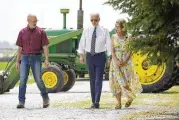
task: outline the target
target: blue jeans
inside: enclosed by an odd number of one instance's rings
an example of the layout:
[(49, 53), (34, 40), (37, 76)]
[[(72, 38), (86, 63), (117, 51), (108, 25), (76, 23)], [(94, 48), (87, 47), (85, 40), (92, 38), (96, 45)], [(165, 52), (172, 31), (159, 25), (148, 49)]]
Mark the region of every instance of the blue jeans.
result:
[(25, 103), (26, 86), (29, 74), (29, 72), (30, 68), (31, 68), (33, 75), (33, 76), (38, 87), (41, 93), (42, 98), (44, 99), (48, 99), (48, 94), (45, 86), (44, 83), (41, 78), (41, 70), (42, 66), (41, 59), (41, 55), (22, 55), (22, 57), (20, 67), (20, 79), (19, 94), (18, 99), (19, 97), (19, 102), (21, 103)]

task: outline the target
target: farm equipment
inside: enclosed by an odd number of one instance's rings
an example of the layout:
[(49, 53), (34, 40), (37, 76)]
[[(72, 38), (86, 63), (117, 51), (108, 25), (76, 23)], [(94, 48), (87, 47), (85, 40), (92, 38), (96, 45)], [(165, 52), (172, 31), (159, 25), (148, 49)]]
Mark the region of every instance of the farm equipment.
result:
[[(42, 68), (42, 78), (49, 93), (54, 93), (62, 91), (67, 91), (71, 89), (74, 85), (78, 74), (81, 77), (88, 73), (86, 64), (80, 64), (79, 59), (77, 52), (78, 45), (83, 29), (83, 19), (82, 0), (80, 0), (80, 8), (78, 11), (78, 21), (77, 30), (71, 29), (66, 29), (66, 16), (68, 12), (69, 14), (69, 9), (61, 9), (61, 13), (63, 13), (64, 19), (64, 25), (62, 30), (45, 30), (50, 42), (49, 47), (49, 58), (50, 64), (49, 68)], [(165, 63), (158, 65), (152, 65), (148, 64), (145, 54), (143, 57), (139, 54), (135, 54), (132, 56), (133, 60), (134, 66), (138, 75), (138, 76), (143, 88), (143, 92), (161, 92), (170, 88), (175, 84), (178, 78), (178, 70), (174, 63), (174, 60), (169, 60)], [(14, 55), (8, 64), (6, 68), (0, 76), (0, 94), (8, 91), (14, 87), (18, 81), (20, 77), (19, 78), (19, 73), (15, 69), (15, 63), (16, 55)], [(108, 76), (108, 68), (106, 68), (103, 74), (106, 74), (106, 79)], [(111, 34), (115, 33), (113, 29), (110, 33)]]

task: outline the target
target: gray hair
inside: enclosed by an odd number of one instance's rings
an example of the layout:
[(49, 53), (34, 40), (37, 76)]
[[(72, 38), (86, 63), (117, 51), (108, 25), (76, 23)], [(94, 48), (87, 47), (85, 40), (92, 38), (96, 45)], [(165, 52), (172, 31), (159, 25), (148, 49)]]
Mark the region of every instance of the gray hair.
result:
[(30, 17), (36, 17), (37, 20), (37, 16), (34, 14), (28, 14), (27, 19), (28, 21)]
[(93, 17), (91, 16), (95, 16), (99, 18), (100, 18), (100, 14), (98, 13), (91, 13), (90, 16)]

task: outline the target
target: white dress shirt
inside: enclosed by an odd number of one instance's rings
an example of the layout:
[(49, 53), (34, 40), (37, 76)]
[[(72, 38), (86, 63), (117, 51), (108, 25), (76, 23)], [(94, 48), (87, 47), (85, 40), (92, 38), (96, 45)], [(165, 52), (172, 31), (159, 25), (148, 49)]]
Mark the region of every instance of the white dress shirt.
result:
[[(108, 57), (110, 54), (111, 56), (111, 42), (109, 33), (107, 29), (101, 26), (97, 26), (96, 31), (96, 38), (95, 49), (95, 53), (105, 52), (107, 50)], [(90, 27), (84, 30), (81, 37), (79, 44), (78, 50), (77, 50), (79, 54), (84, 54), (85, 50), (86, 52), (90, 52), (91, 51), (91, 47), (92, 35), (95, 27), (93, 26), (91, 27)]]

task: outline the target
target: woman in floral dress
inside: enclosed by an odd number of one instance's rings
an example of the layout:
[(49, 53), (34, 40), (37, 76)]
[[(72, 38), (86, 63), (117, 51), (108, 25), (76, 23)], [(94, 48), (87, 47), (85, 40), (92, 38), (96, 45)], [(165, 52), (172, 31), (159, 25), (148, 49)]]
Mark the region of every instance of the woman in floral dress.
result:
[(131, 104), (136, 95), (135, 95), (137, 91), (141, 90), (141, 86), (138, 80), (138, 78), (135, 71), (133, 66), (131, 57), (131, 53), (127, 51), (125, 46), (126, 44), (130, 39), (131, 38), (127, 35), (126, 22), (126, 21), (122, 19), (118, 19), (115, 24), (116, 34), (112, 35), (111, 40), (111, 45), (112, 59), (110, 65), (109, 76), (109, 80), (110, 86), (112, 93), (116, 98), (117, 100), (117, 105), (114, 107), (117, 109), (121, 109), (122, 105), (121, 104), (121, 97), (123, 96), (127, 96), (127, 101), (125, 105), (125, 107), (129, 107)]

